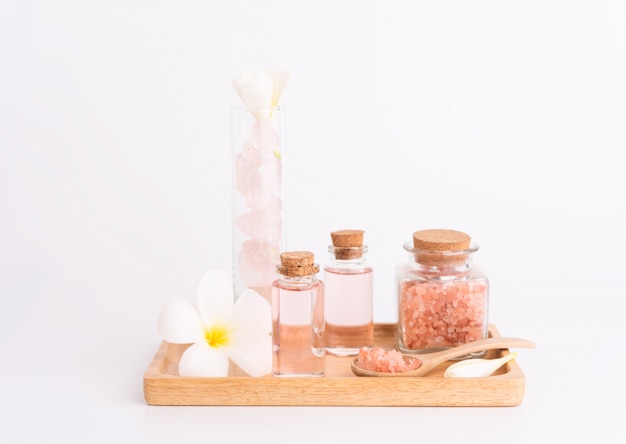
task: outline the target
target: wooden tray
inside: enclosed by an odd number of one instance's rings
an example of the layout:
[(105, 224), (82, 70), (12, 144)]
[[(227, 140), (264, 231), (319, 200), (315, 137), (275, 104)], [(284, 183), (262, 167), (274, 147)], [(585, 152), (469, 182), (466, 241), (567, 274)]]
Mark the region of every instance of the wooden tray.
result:
[[(444, 363), (426, 376), (411, 378), (385, 378), (357, 377), (351, 372), (350, 362), (354, 357), (339, 357), (328, 355), (326, 363), (326, 376), (319, 378), (281, 378), (270, 376), (253, 378), (241, 373), (237, 368), (232, 368), (228, 377), (209, 378), (183, 377), (178, 376), (178, 360), (187, 346), (171, 344), (163, 341), (144, 375), (144, 397), (148, 405), (184, 405), (309, 406), (515, 406), (521, 404), (524, 395), (525, 381), (524, 375), (514, 359), (491, 376), (482, 378), (443, 378), (443, 373), (450, 363)], [(375, 344), (389, 349), (394, 347), (395, 324), (375, 324)], [(487, 353), (487, 358), (495, 358), (509, 353), (509, 350), (492, 350)], [(489, 332), (491, 337), (500, 337), (495, 325), (490, 325)]]

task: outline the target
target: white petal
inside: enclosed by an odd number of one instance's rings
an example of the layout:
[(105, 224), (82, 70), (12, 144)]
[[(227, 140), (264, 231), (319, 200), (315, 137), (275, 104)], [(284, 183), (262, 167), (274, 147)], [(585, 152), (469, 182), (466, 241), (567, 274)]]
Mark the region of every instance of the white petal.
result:
[(270, 373), (272, 368), (272, 342), (270, 334), (251, 334), (239, 332), (235, 332), (231, 334), (231, 342), (229, 346), (225, 351), (230, 359), (249, 375), (255, 377), (266, 375)]
[(204, 273), (198, 288), (198, 307), (203, 320), (208, 327), (218, 324), (225, 323), (232, 308), (234, 299), (232, 278), (222, 270), (209, 270)]
[(157, 331), (163, 339), (171, 343), (186, 344), (204, 340), (204, 327), (202, 319), (196, 307), (186, 299), (181, 297), (176, 297), (166, 300), (159, 316), (157, 323)]
[(228, 359), (223, 350), (209, 346), (206, 342), (202, 341), (194, 344), (184, 351), (179, 362), (179, 375), (191, 377), (223, 377), (228, 375), (229, 364)]
[(252, 76), (248, 74), (242, 74), (232, 79), (232, 84), (235, 90), (242, 101), (245, 105), (244, 95), (244, 91), (249, 83), (253, 80)]
[(289, 71), (282, 71), (280, 72), (274, 72), (272, 76), (273, 82), (273, 87), (272, 106), (276, 106), (279, 105), (283, 94), (286, 87), (287, 82), (289, 78)]
[(247, 105), (252, 108), (259, 108), (270, 107), (273, 94), (273, 89), (274, 87), (272, 79), (264, 75), (258, 75), (251, 83), (245, 91), (245, 95), (247, 100)]
[(271, 311), (271, 304), (257, 292), (247, 288), (239, 297), (235, 303), (230, 314), (230, 319), (228, 325), (231, 330), (256, 334), (269, 334), (272, 328)]

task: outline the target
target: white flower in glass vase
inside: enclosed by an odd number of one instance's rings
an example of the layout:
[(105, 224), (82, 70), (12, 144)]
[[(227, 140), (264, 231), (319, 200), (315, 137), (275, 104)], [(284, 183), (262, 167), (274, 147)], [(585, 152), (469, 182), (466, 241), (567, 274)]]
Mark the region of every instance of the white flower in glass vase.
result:
[(289, 77), (287, 71), (264, 70), (253, 74), (242, 74), (232, 79), (233, 87), (244, 105), (233, 109), (233, 166), (234, 170), (233, 219), (233, 259), (235, 263), (235, 284), (236, 298), (244, 289), (253, 288), (268, 300), (271, 284), (276, 275), (275, 267), (284, 248), (283, 159), (284, 141), (282, 136), (283, 126), (283, 108), (280, 102)]
[(165, 341), (176, 344), (192, 344), (184, 352), (179, 362), (179, 375), (190, 377), (224, 377), (228, 375), (230, 360), (251, 376), (262, 376), (271, 373), (271, 308), (267, 301), (253, 290), (247, 290), (233, 303), (234, 295), (230, 278), (223, 270), (209, 270), (204, 274), (198, 287), (197, 306), (182, 297), (169, 298), (164, 304), (157, 323), (157, 330)]

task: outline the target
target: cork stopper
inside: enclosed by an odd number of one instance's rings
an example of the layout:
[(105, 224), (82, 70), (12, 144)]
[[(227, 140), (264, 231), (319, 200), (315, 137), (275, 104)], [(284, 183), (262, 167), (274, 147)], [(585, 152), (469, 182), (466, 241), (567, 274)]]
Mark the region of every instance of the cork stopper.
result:
[(471, 240), (470, 236), (462, 232), (448, 229), (430, 229), (413, 232), (413, 240), (414, 248), (422, 250), (435, 251), (460, 251), (469, 249)]
[(331, 250), (334, 254), (336, 258), (341, 260), (354, 259), (361, 257), (363, 253), (363, 242), (364, 230), (340, 230), (338, 231), (331, 232), (331, 238), (333, 246)]
[(278, 272), (283, 275), (292, 277), (307, 276), (318, 273), (319, 271), (319, 266), (314, 263), (314, 254), (307, 251), (294, 251), (292, 252), (285, 252), (280, 255), (281, 263), (277, 268)]
[(430, 229), (413, 232), (413, 245), (415, 249), (420, 251), (415, 253), (415, 257), (416, 261), (424, 265), (435, 266), (458, 265), (464, 263), (468, 257), (468, 253), (460, 254), (456, 254), (453, 252), (463, 252), (470, 249), (471, 241), (471, 237), (465, 233), (459, 231), (446, 229)]

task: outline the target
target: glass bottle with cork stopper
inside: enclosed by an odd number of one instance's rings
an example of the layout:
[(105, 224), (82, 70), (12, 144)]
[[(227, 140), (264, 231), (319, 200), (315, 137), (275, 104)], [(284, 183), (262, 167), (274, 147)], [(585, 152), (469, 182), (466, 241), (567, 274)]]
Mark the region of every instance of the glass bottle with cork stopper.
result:
[(331, 232), (332, 245), (327, 248), (332, 257), (324, 269), (326, 328), (326, 348), (329, 353), (340, 356), (356, 355), (362, 347), (373, 347), (373, 268), (367, 263), (366, 256), (368, 248), (363, 242), (364, 230), (341, 230)]
[(460, 231), (443, 229), (430, 229), (413, 232), (413, 244), (406, 242), (403, 248), (410, 253), (408, 262), (397, 267), (396, 274), (398, 305), (399, 310), (396, 337), (398, 349), (406, 353), (419, 353), (435, 351), (486, 338), (488, 334), (488, 313), (489, 283), (487, 277), (473, 265), (472, 256), (479, 248), (477, 244), (472, 243), (470, 236)]
[(302, 377), (325, 376), (325, 358), (324, 283), (318, 279), (319, 265), (314, 263), (314, 254), (306, 251), (283, 252), (280, 256), (281, 263), (276, 267), (279, 275), (272, 285), (272, 325), (273, 357), (272, 372), (274, 376), (289, 377)]

